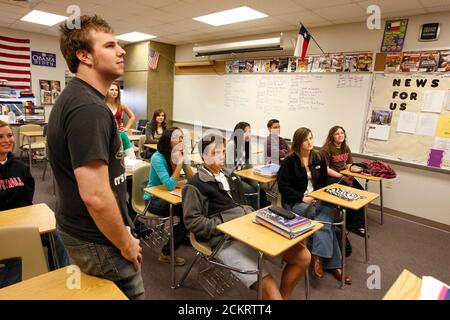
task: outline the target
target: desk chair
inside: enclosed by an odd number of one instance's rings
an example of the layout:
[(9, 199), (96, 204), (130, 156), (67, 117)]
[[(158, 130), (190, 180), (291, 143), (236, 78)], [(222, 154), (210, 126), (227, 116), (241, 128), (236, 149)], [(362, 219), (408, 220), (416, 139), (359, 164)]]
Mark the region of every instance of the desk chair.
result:
[[(27, 125), (22, 125), (19, 127), (19, 136), (21, 136), (21, 143), (19, 147), (21, 151), (19, 157), (22, 158), (23, 152), (27, 152), (28, 157), (29, 156), (28, 152), (34, 152), (40, 150), (46, 152), (46, 145), (43, 137), (29, 138), (20, 135), (23, 132), (42, 132), (43, 134), (43, 129), (40, 125), (30, 124), (25, 124)], [(31, 148), (29, 142), (28, 144), (28, 139), (31, 139)]]
[(176, 287), (181, 287), (186, 279), (195, 263), (196, 263), (200, 257), (203, 264), (200, 263), (198, 272), (197, 281), (200, 285), (213, 300), (216, 294), (218, 295), (223, 293), (227, 288), (231, 288), (235, 283), (239, 281), (230, 271), (233, 271), (246, 274), (257, 274), (259, 270), (241, 270), (224, 264), (217, 260), (215, 256), (219, 250), (226, 238), (226, 237), (221, 241), (213, 251), (210, 246), (209, 242), (199, 241), (196, 237), (194, 233), (190, 232), (190, 242), (196, 252), (194, 260), (185, 271)]
[[(150, 168), (150, 164), (146, 162), (134, 171), (132, 183), (132, 197), (131, 201), (132, 207), (136, 213), (133, 223), (138, 219), (153, 231), (149, 239), (141, 239), (149, 248), (151, 243), (156, 247), (160, 247), (168, 238), (168, 233), (166, 224), (169, 220), (169, 217), (164, 217), (148, 212), (148, 207), (146, 207), (143, 197), (144, 193), (143, 190), (148, 179)], [(153, 223), (155, 226), (148, 226), (146, 222)]]
[(146, 136), (141, 136), (139, 139), (138, 144), (137, 157), (135, 158), (139, 159), (143, 159), (142, 158), (141, 154), (144, 148), (144, 144), (146, 139)]
[(136, 125), (136, 129), (138, 130), (141, 130), (141, 134), (145, 134), (146, 126), (149, 120), (144, 119), (140, 119), (140, 121), (139, 119)]
[(48, 272), (48, 268), (42, 245), (38, 227), (32, 226), (22, 226), (20, 227), (12, 227), (0, 228), (0, 261), (13, 258), (21, 258), (22, 262), (22, 281), (39, 275)]

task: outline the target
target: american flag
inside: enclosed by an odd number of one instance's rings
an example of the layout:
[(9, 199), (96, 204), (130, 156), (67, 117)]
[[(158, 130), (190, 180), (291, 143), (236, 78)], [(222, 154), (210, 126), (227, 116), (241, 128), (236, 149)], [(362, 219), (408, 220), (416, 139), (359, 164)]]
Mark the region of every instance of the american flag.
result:
[(157, 68), (160, 55), (160, 53), (152, 49), (150, 49), (149, 58), (149, 68), (153, 70), (156, 70)]
[(30, 39), (18, 39), (2, 36), (0, 36), (0, 79), (3, 79), (7, 81), (7, 86), (16, 89), (31, 89), (31, 78), (30, 55)]

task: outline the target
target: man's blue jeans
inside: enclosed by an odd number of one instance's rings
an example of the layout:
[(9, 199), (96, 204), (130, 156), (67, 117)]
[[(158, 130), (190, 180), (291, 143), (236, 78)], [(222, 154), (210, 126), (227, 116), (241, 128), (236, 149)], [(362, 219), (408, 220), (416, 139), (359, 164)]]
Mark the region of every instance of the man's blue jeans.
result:
[(73, 263), (79, 267), (81, 271), (87, 274), (107, 279), (113, 281), (126, 296), (130, 299), (144, 299), (145, 294), (144, 289), (143, 282), (140, 270), (136, 271), (132, 263), (125, 259), (117, 248), (113, 246), (83, 241), (71, 236), (64, 232), (60, 231), (60, 235), (66, 249)]

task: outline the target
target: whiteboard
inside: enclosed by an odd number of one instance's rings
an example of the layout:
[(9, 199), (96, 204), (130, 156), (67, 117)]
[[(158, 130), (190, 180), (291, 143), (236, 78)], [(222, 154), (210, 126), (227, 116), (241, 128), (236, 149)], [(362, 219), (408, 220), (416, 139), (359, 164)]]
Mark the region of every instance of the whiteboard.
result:
[(312, 130), (315, 146), (321, 146), (325, 140), (330, 128), (335, 125), (340, 125), (345, 128), (348, 136), (347, 141), (353, 152), (360, 152), (365, 125), (371, 80), (371, 73), (281, 73), (279, 74), (223, 74), (193, 75), (176, 75), (174, 81), (174, 97), (173, 120), (192, 124), (200, 122), (204, 126), (226, 130), (232, 130), (237, 122), (245, 121), (251, 124), (253, 134), (261, 136), (267, 136), (267, 122), (272, 118), (280, 119), (281, 124), (281, 136), (292, 139), (293, 134), (297, 128), (305, 126)]

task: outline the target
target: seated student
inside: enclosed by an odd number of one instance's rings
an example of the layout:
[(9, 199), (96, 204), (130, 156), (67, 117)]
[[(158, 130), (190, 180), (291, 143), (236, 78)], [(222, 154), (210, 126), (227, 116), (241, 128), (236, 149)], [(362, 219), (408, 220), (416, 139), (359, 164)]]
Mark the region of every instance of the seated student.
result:
[[(282, 202), (284, 207), (298, 214), (307, 214), (309, 218), (330, 223), (334, 222), (334, 215), (336, 208), (324, 202), (318, 201), (307, 195), (311, 192), (327, 185), (327, 168), (325, 160), (321, 157), (319, 153), (314, 151), (313, 139), (311, 131), (307, 128), (298, 128), (294, 134), (291, 152), (282, 163), (278, 175), (278, 185), (282, 198)], [(338, 241), (332, 226), (325, 224), (323, 228), (311, 236), (312, 248), (312, 259), (313, 273), (318, 279), (324, 276), (323, 270), (326, 269), (333, 273), (334, 277), (340, 281), (342, 277), (342, 272), (341, 253)], [(351, 278), (346, 275), (345, 280), (345, 284), (351, 284)]]
[(266, 162), (275, 163), (279, 164), (281, 160), (285, 158), (289, 151), (289, 147), (286, 141), (280, 135), (280, 121), (276, 119), (272, 119), (267, 122), (267, 127), (269, 131), (269, 135), (266, 142), (266, 150), (265, 154), (267, 158), (266, 157)]
[[(230, 170), (224, 168), (224, 149), (225, 139), (217, 135), (205, 135), (199, 143), (199, 153), (204, 161), (204, 165), (198, 167), (198, 171), (192, 179), (183, 187), (182, 196), (182, 201), (184, 216), (184, 221), (187, 229), (195, 234), (198, 238), (209, 242), (213, 248), (219, 243), (224, 235), (216, 229), (217, 225), (254, 211), (252, 207), (247, 206), (240, 181)], [(264, 270), (262, 285), (263, 299), (289, 299), (294, 288), (306, 270), (310, 262), (310, 254), (307, 248), (299, 243), (288, 250), (280, 257), (273, 259), (281, 265), (282, 259), (287, 263), (281, 278), (281, 283), (279, 287), (274, 278)], [(258, 253), (253, 249), (238, 241), (231, 239), (224, 243), (216, 256), (225, 264), (243, 270), (256, 270)], [(234, 273), (248, 288), (256, 288), (257, 275)]]
[[(12, 209), (25, 206), (32, 205), (35, 186), (34, 180), (28, 167), (22, 162), (14, 157), (12, 153), (15, 141), (13, 133), (8, 124), (0, 120), (0, 211)], [(7, 262), (0, 262), (5, 265), (0, 272), (0, 287), (6, 286), (22, 280), (20, 276), (21, 264), (19, 259), (14, 259)], [(54, 236), (59, 265), (62, 267), (70, 264), (70, 260), (57, 232)], [(50, 249), (50, 237), (46, 234), (41, 236), (43, 245), (48, 248), (49, 265), (51, 270), (55, 269), (52, 253)]]
[[(232, 136), (226, 147), (226, 162), (227, 168), (234, 170), (240, 170), (250, 168), (252, 167), (251, 158), (250, 142), (251, 134), (251, 128), (249, 123), (245, 122), (239, 122), (234, 128)], [(257, 182), (249, 179), (242, 179), (243, 190), (245, 194), (255, 194), (257, 191)], [(265, 192), (261, 187), (260, 192), (260, 202), (259, 207), (263, 207), (268, 205), (267, 197)], [(257, 207), (257, 197), (253, 197), (252, 207)]]
[[(346, 142), (346, 134), (344, 128), (340, 126), (334, 126), (329, 131), (326, 141), (321, 149), (321, 153), (325, 159), (327, 164), (327, 172), (329, 177), (328, 182), (329, 184), (338, 182), (341, 179), (349, 186), (362, 190), (363, 188), (356, 179), (350, 176), (345, 176), (338, 172), (349, 168), (353, 161), (351, 151)], [(347, 229), (360, 236), (364, 237), (365, 235), (364, 209), (356, 210), (347, 209)]]
[[(151, 121), (147, 122), (145, 131), (146, 137), (145, 144), (153, 144), (157, 143), (164, 131), (166, 130), (167, 126), (165, 119), (165, 113), (163, 109), (158, 109), (154, 111), (153, 116)], [(150, 159), (155, 150), (145, 147), (142, 153), (142, 157), (145, 159)]]
[[(183, 140), (184, 138), (183, 133), (178, 127), (172, 127), (165, 130), (158, 142), (157, 150), (152, 157), (148, 182), (147, 187), (151, 187), (160, 185), (164, 185), (167, 190), (173, 190), (180, 185), (180, 179), (181, 169), (188, 178), (194, 176), (191, 167), (187, 164), (188, 162), (184, 148)], [(148, 210), (152, 213), (163, 216), (169, 216), (169, 210), (170, 204), (145, 192), (144, 197), (146, 204), (150, 202)], [(183, 213), (181, 204), (173, 207), (174, 214), (180, 218), (180, 223), (174, 226), (174, 247), (176, 251), (187, 236), (187, 234), (183, 221)], [(170, 240), (163, 248), (158, 260), (162, 262), (170, 263)], [(180, 257), (176, 257), (175, 261), (176, 265), (181, 266), (185, 264), (185, 260)]]

